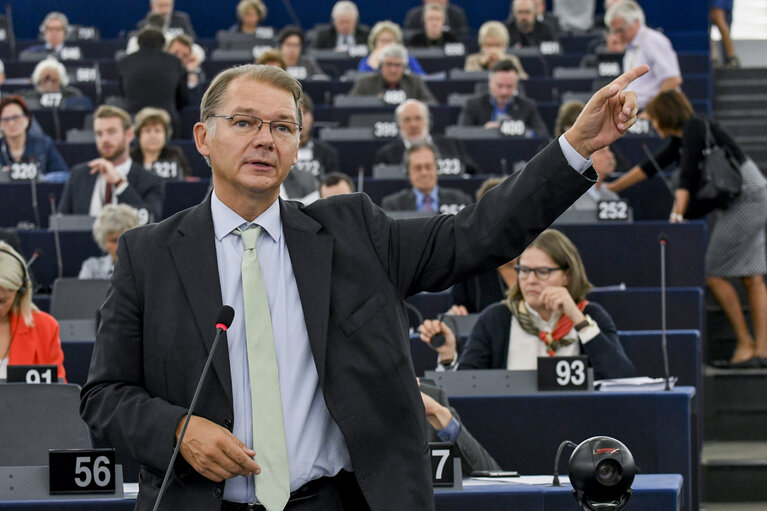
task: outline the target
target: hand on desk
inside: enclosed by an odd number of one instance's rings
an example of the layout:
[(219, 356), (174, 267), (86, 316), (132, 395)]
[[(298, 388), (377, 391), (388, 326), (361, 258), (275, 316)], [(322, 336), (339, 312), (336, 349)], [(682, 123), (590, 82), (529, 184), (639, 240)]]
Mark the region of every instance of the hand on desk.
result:
[(438, 352), (440, 362), (450, 362), (456, 357), (456, 339), (454, 334), (450, 328), (444, 323), (438, 320), (425, 320), (423, 324), (419, 326), (420, 337), (423, 342), (429, 344), (434, 336), (441, 334), (445, 336), (445, 343), (436, 349), (429, 345)]
[(623, 91), (631, 82), (645, 74), (649, 71), (649, 67), (644, 64), (632, 69), (618, 77), (614, 81), (597, 91), (590, 99), (572, 127), (564, 134), (568, 141), (583, 157), (589, 158), (592, 153), (612, 143), (626, 132), (636, 122), (638, 109), (636, 93)]
[[(260, 467), (252, 458), (256, 453), (245, 445), (228, 430), (202, 417), (192, 416), (190, 420), (180, 448), (180, 453), (189, 464), (200, 474), (213, 481), (217, 482), (234, 477), (238, 475), (247, 476), (260, 473)], [(176, 440), (180, 434), (186, 416), (179, 422), (176, 432)]]

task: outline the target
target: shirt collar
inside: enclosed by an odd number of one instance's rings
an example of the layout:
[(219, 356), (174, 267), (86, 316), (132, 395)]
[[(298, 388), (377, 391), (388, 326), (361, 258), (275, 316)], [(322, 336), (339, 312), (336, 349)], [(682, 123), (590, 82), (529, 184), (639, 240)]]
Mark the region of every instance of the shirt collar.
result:
[(525, 306), (527, 310), (537, 327), (541, 330), (545, 330), (550, 331), (555, 327), (560, 318), (561, 312), (553, 313), (548, 321), (543, 320), (543, 319), (538, 312), (528, 305)]
[[(433, 203), (435, 203), (438, 197), (438, 185), (435, 185), (431, 192), (428, 194), (432, 199)], [(418, 201), (422, 201), (426, 194), (422, 193), (421, 191), (414, 187), (413, 188), (414, 193)]]
[[(433, 144), (433, 140), (429, 132), (428, 134), (427, 132), (426, 136), (418, 140), (418, 142), (426, 142), (430, 144)], [(414, 143), (409, 140), (403, 135), (402, 134), (401, 138), (403, 142), (405, 149), (407, 149)]]
[(646, 25), (642, 25), (638, 30), (634, 38), (629, 43), (627, 46), (629, 48), (634, 48), (638, 47), (641, 40), (645, 33), (648, 29)]
[(229, 234), (237, 228), (245, 229), (253, 224), (257, 224), (276, 242), (280, 241), (282, 231), (279, 200), (274, 201), (272, 205), (252, 222), (248, 222), (221, 201), (217, 196), (214, 189), (211, 199), (211, 210), (214, 227), (214, 234), (218, 241), (222, 241), (224, 237)]
[(129, 174), (132, 164), (132, 160), (129, 156), (126, 161), (120, 164), (115, 166), (115, 170), (124, 178)]

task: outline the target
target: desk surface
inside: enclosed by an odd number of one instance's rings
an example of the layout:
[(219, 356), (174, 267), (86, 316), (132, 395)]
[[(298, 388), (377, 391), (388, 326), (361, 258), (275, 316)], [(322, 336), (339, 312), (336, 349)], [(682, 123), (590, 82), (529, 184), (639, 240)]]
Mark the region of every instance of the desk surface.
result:
[[(468, 509), (498, 510), (521, 509), (532, 511), (559, 511), (577, 508), (569, 485), (565, 484), (557, 489), (546, 485), (531, 485), (515, 483), (491, 482), (486, 483), (474, 480), (466, 480), (463, 490), (452, 490), (440, 491), (435, 494), (436, 510), (441, 511), (464, 511)], [(654, 474), (652, 475), (638, 475), (633, 483), (634, 492), (625, 510), (679, 511), (684, 497), (682, 476), (675, 474)], [(110, 499), (68, 500), (64, 498), (59, 500), (41, 501), (12, 501), (0, 502), (0, 509), (50, 511), (127, 511), (132, 510), (135, 504), (135, 499)]]

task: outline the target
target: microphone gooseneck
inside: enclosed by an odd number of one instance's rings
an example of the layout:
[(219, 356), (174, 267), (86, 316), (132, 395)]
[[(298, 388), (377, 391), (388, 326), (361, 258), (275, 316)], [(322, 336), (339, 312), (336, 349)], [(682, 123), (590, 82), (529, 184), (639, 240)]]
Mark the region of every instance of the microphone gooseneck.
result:
[(664, 366), (665, 386), (665, 390), (670, 391), (670, 387), (669, 364), (668, 360), (667, 333), (667, 329), (666, 320), (667, 316), (666, 299), (666, 256), (665, 251), (667, 243), (667, 235), (661, 232), (658, 238), (660, 247), (661, 265), (661, 322), (662, 320), (661, 331), (662, 335), (661, 340)]
[(229, 328), (234, 317), (234, 309), (230, 306), (224, 305), (217, 315), (216, 322), (216, 334), (212, 345), (201, 374), (181, 431), (168, 466), (154, 506), (152, 511), (157, 511), (168, 484), (171, 472), (179, 451), (188, 425), (200, 393), (204, 381), (208, 371), (218, 343), (223, 333)]

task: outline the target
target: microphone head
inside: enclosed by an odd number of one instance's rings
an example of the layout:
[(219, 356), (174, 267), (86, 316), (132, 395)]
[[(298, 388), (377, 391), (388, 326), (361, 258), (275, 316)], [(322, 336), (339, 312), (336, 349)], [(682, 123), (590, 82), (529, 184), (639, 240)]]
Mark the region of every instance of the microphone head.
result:
[(666, 244), (667, 242), (667, 237), (666, 233), (662, 232), (658, 234), (658, 242), (662, 244)]
[(224, 330), (228, 329), (232, 322), (235, 314), (234, 309), (230, 306), (224, 305), (219, 312), (217, 316), (216, 323), (216, 327)]

